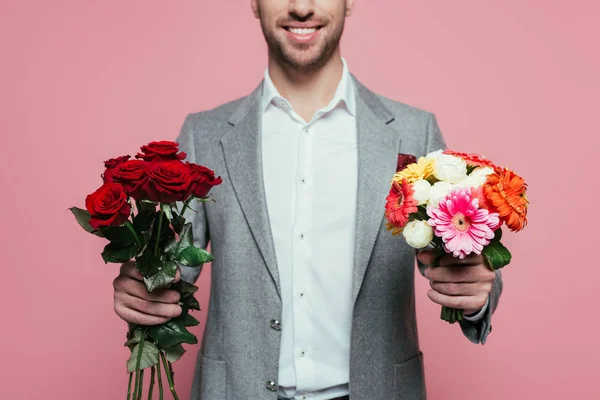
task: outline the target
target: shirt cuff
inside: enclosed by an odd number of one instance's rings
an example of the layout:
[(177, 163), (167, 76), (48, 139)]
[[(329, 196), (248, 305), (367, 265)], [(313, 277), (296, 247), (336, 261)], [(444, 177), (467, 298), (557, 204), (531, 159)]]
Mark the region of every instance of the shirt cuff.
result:
[(489, 295), (488, 297), (485, 304), (481, 309), (480, 311), (474, 314), (467, 315), (463, 315), (463, 318), (468, 321), (473, 322), (477, 322), (482, 319), (489, 305)]

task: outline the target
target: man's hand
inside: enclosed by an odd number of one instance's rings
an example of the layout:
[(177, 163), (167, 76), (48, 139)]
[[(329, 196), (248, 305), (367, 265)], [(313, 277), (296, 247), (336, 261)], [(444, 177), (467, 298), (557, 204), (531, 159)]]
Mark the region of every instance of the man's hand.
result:
[[(178, 304), (180, 296), (177, 291), (166, 289), (161, 289), (148, 293), (142, 276), (136, 268), (133, 262), (122, 263), (119, 276), (113, 281), (114, 291), (114, 308), (117, 315), (127, 322), (142, 325), (152, 325), (164, 323), (181, 314), (182, 310)], [(178, 268), (175, 283), (179, 280), (181, 276)]]
[[(428, 297), (435, 303), (449, 307), (463, 310), (466, 315), (474, 313), (483, 308), (492, 289), (492, 284), (495, 278), (495, 273), (485, 263), (483, 256), (472, 254), (462, 260), (454, 257), (450, 254), (445, 254), (439, 261), (439, 267), (429, 267), (425, 271), (425, 277), (430, 280), (431, 288), (428, 292)], [(430, 266), (435, 258), (435, 252), (423, 249), (418, 255), (419, 260), (424, 264)]]

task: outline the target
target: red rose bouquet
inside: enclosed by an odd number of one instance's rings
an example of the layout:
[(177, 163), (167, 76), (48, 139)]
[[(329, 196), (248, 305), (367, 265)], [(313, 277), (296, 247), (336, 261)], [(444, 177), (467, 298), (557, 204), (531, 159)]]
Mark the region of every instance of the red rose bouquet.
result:
[(161, 400), (163, 395), (161, 362), (173, 397), (178, 398), (175, 390), (171, 363), (179, 359), (185, 351), (182, 343), (195, 344), (198, 338), (186, 329), (199, 323), (188, 311), (201, 309), (193, 294), (198, 290), (196, 286), (181, 280), (174, 283), (178, 263), (185, 266), (199, 268), (205, 263), (214, 260), (206, 250), (193, 246), (192, 223), (185, 221), (184, 214), (193, 200), (208, 201), (207, 196), (212, 187), (223, 182), (210, 169), (196, 164), (182, 161), (187, 154), (179, 151), (177, 143), (166, 141), (145, 144), (134, 160), (128, 155), (106, 161), (102, 186), (85, 199), (86, 210), (74, 207), (70, 209), (83, 229), (91, 233), (109, 240), (102, 253), (105, 262), (122, 263), (132, 260), (143, 277), (148, 293), (160, 288), (169, 288), (180, 293), (181, 315), (163, 324), (150, 326), (130, 325), (126, 344), (132, 352), (127, 364), (129, 379), (127, 399), (131, 398), (133, 376), (133, 400), (141, 399), (144, 369), (151, 368), (149, 399), (152, 398), (155, 378), (158, 379), (159, 393)]

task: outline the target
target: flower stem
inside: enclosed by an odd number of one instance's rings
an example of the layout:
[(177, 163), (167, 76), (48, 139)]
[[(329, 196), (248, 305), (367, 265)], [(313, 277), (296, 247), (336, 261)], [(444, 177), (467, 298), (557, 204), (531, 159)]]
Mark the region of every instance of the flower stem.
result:
[(138, 246), (143, 247), (143, 245), (135, 230), (133, 226), (129, 220), (128, 219), (125, 223), (125, 225), (132, 233)]
[(131, 396), (131, 387), (133, 375), (132, 371), (131, 373), (129, 373), (128, 387), (127, 396), (127, 400), (130, 400)]
[(135, 400), (142, 400), (143, 384), (143, 382), (144, 370), (141, 370), (140, 373), (140, 380), (139, 385), (138, 398)]
[(181, 218), (182, 217), (184, 216), (184, 212), (186, 211), (188, 207), (190, 202), (196, 197), (194, 196), (190, 196), (185, 202), (180, 213)]
[(163, 216), (164, 212), (160, 209), (157, 216), (158, 220), (157, 231), (156, 236), (156, 240), (154, 252), (156, 258), (158, 259), (159, 248), (161, 229), (162, 231), (162, 224)]
[(161, 366), (160, 359), (156, 366), (157, 370), (157, 374), (159, 391), (159, 400), (163, 400), (163, 388), (162, 379)]
[(169, 387), (173, 396), (174, 400), (179, 400), (179, 399), (175, 390), (172, 372), (169, 368), (167, 361), (163, 352), (160, 352), (160, 354), (165, 370), (168, 382), (169, 382)]
[(143, 348), (145, 341), (146, 332), (147, 328), (142, 328), (142, 334), (140, 342), (138, 345), (138, 351), (136, 363), (136, 376), (134, 388), (134, 392), (133, 399), (138, 400), (141, 396), (141, 392), (142, 388), (141, 383), (143, 376), (143, 371), (140, 371), (141, 360), (143, 352)]
[(155, 371), (155, 366), (153, 366), (152, 365), (151, 370), (150, 386), (149, 389), (148, 400), (152, 400), (153, 391), (155, 382), (155, 375), (156, 369)]

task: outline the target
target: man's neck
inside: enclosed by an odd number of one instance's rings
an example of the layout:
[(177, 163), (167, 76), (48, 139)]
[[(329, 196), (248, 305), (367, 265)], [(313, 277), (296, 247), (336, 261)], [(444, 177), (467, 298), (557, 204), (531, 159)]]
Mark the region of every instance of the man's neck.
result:
[(307, 73), (303, 73), (278, 63), (273, 57), (269, 57), (269, 75), (280, 94), (290, 102), (294, 110), (306, 121), (310, 121), (318, 110), (324, 107), (333, 99), (338, 85), (341, 79), (343, 68), (339, 48), (324, 66), (317, 70)]

